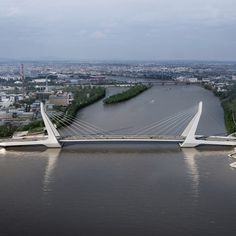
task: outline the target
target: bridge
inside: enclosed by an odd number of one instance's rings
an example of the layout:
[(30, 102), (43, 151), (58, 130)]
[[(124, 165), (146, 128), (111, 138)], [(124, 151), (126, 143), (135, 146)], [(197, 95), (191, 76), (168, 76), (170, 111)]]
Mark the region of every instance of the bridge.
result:
[[(230, 146), (236, 146), (236, 137), (232, 136), (210, 136), (196, 135), (197, 128), (202, 114), (202, 102), (199, 102), (195, 115), (190, 115), (189, 111), (177, 114), (171, 117), (141, 128), (131, 134), (126, 135), (112, 134), (93, 125), (92, 125), (85, 121), (78, 120), (75, 118), (53, 112), (47, 114), (43, 102), (40, 106), (42, 118), (44, 122), (47, 134), (40, 137), (28, 136), (17, 139), (13, 138), (0, 142), (0, 147), (6, 148), (10, 147), (43, 145), (49, 148), (61, 148), (64, 144), (69, 143), (126, 143), (130, 142), (141, 143), (174, 143), (178, 144), (183, 148), (191, 148), (203, 145)], [(178, 135), (168, 135), (148, 134), (144, 133), (158, 127), (170, 129), (173, 126), (179, 128), (183, 126), (184, 122), (188, 121), (189, 119), (190, 121), (183, 131)], [(61, 135), (56, 128), (56, 127), (53, 123), (61, 121), (68, 129), (70, 133), (66, 135)], [(81, 132), (83, 130), (91, 131), (86, 134)]]

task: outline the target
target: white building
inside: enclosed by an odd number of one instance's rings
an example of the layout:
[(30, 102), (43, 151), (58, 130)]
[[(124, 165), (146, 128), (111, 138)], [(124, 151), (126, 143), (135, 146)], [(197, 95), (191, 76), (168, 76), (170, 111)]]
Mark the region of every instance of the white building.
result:
[(190, 78), (187, 80), (191, 83), (197, 83), (198, 81), (198, 79), (196, 78)]

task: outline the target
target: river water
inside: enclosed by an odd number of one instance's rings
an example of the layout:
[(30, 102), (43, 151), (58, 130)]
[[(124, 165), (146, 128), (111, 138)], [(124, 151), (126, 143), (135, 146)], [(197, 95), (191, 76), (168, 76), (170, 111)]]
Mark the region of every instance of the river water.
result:
[[(232, 150), (200, 149), (181, 149), (176, 145), (137, 144), (102, 144), (65, 146), (62, 150), (53, 149), (43, 150), (0, 150), (0, 235), (121, 235), (235, 235), (236, 229), (235, 221), (236, 213), (236, 171), (228, 165), (234, 161), (227, 156)], [(101, 101), (89, 106), (78, 113), (79, 118), (111, 132), (119, 133), (129, 133), (139, 128), (196, 105), (203, 100), (203, 115), (199, 125), (198, 134), (220, 134), (225, 133), (222, 108), (218, 99), (209, 92), (197, 86), (155, 86), (137, 97), (124, 103), (111, 106), (104, 106)], [(118, 88), (109, 88), (108, 94), (117, 93)]]

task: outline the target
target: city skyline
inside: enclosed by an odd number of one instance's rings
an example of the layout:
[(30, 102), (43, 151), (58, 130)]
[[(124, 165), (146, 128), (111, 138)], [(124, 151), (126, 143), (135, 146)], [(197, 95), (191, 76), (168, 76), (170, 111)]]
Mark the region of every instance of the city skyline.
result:
[(0, 45), (0, 59), (51, 60), (119, 60), (154, 61), (167, 60), (235, 61), (235, 39), (234, 26), (236, 22), (235, 1), (231, 0), (211, 0), (205, 1), (201, 0), (181, 1), (166, 0), (155, 1), (151, 0), (130, 0), (126, 1), (104, 0), (97, 1), (93, 0), (84, 1), (66, 0), (30, 1), (2, 0), (0, 4), (0, 28), (1, 32)]

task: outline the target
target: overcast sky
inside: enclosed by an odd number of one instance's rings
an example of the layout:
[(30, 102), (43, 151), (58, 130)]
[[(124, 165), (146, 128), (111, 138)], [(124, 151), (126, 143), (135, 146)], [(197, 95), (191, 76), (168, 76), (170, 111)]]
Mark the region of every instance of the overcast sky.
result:
[(31, 59), (66, 59), (87, 60), (91, 59), (106, 60), (173, 60), (178, 59), (183, 60), (236, 60), (236, 0), (0, 0), (0, 58)]

